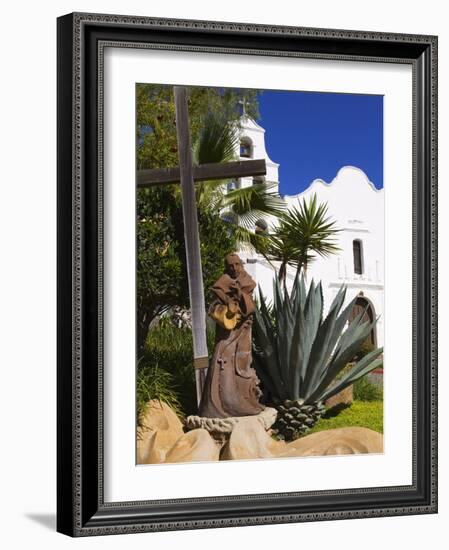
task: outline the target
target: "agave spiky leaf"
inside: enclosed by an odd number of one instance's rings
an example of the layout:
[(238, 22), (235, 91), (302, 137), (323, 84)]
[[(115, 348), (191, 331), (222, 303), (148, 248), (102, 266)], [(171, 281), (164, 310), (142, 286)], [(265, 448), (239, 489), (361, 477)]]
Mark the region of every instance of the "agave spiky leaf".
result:
[(342, 286), (337, 293), (331, 305), (328, 313), (323, 323), (319, 326), (313, 342), (309, 360), (306, 369), (306, 373), (304, 383), (304, 397), (308, 396), (317, 380), (321, 378), (323, 372), (326, 367), (328, 359), (333, 348), (332, 344), (334, 340), (333, 336), (336, 334), (335, 329), (337, 318), (344, 301), (346, 294), (346, 287)]
[(293, 321), (293, 316), (289, 300), (284, 300), (283, 294), (279, 280), (275, 277), (274, 284), (274, 294), (273, 311), (277, 325), (276, 329), (277, 337), (278, 361), (281, 377), (285, 384), (289, 379), (289, 362), (288, 358), (290, 351), (292, 335), (294, 326)]
[[(323, 377), (313, 391), (307, 398), (307, 401), (312, 403), (316, 400), (322, 400), (321, 396), (326, 389), (331, 383), (353, 358), (361, 348), (363, 343), (370, 334), (372, 327), (372, 323), (367, 322), (359, 326), (355, 329), (354, 335), (345, 348), (339, 351), (337, 355), (333, 357), (329, 364)], [(356, 363), (354, 368), (357, 367), (358, 363)], [(373, 364), (372, 369), (376, 368)]]
[(321, 400), (324, 401), (335, 395), (353, 383), (381, 365), (383, 360), (380, 356), (383, 351), (382, 347), (369, 353), (362, 359), (343, 377), (336, 383), (325, 391), (321, 396)]
[[(347, 322), (353, 308), (356, 302), (356, 298), (354, 298), (343, 311), (342, 313), (338, 314), (341, 308), (342, 304), (340, 299), (337, 305), (337, 309), (331, 309), (328, 316), (333, 314), (328, 324), (329, 331), (326, 348), (323, 350), (320, 359), (319, 367), (315, 368), (310, 364), (307, 372), (310, 372), (310, 384), (306, 388), (309, 394), (307, 399), (313, 399), (310, 393), (325, 376), (329, 368), (329, 361), (331, 354), (340, 348), (342, 339), (345, 334), (344, 332), (342, 337), (342, 332)], [(325, 323), (321, 326), (324, 327)]]
[(313, 344), (316, 340), (319, 329), (323, 321), (323, 304), (324, 306), (322, 286), (320, 282), (313, 292), (313, 287), (309, 294), (310, 298), (307, 300), (305, 309), (306, 327), (306, 332), (304, 356), (304, 364), (302, 368), (302, 376), (304, 383), (303, 394), (305, 391), (305, 381), (307, 374), (308, 366), (310, 363), (310, 357), (312, 352)]
[(270, 392), (275, 400), (283, 400), (288, 398), (288, 394), (279, 368), (278, 353), (278, 348), (275, 328), (272, 320), (274, 315), (269, 309), (264, 296), (259, 287), (259, 308), (256, 309), (254, 319), (254, 337), (256, 342), (256, 346), (254, 350), (255, 366), (259, 373), (261, 378), (269, 388)]
[(291, 395), (292, 399), (297, 400), (300, 398), (300, 393), (302, 388), (301, 369), (296, 366), (304, 364), (304, 355), (306, 352), (306, 320), (302, 308), (296, 308), (296, 320), (293, 331), (290, 350), (289, 365), (289, 381), (291, 389)]

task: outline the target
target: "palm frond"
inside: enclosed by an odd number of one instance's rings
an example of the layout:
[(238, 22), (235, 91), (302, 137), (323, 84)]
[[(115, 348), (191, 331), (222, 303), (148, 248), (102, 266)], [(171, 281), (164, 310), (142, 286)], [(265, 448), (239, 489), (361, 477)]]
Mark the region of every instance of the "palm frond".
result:
[(306, 198), (279, 215), (280, 222), (270, 237), (271, 241), (266, 248), (265, 254), (269, 257), (282, 261), (295, 268), (299, 272), (302, 268), (306, 269), (317, 255), (326, 257), (339, 251), (335, 238), (340, 229), (336, 228), (336, 223), (327, 216), (327, 203), (318, 204), (315, 193), (307, 203)]
[[(196, 197), (199, 208), (206, 209), (214, 212), (231, 225), (239, 244), (245, 248), (257, 250), (257, 239), (254, 232), (256, 222), (261, 218), (268, 216), (277, 217), (285, 211), (286, 204), (279, 195), (275, 183), (257, 183), (252, 186), (226, 191), (226, 180), (201, 181), (196, 184)], [(193, 148), (195, 163), (199, 164), (228, 162), (234, 160), (238, 149), (239, 134), (235, 125), (227, 124), (218, 113), (208, 113), (204, 119), (203, 128)]]
[(262, 216), (278, 216), (285, 211), (286, 205), (275, 189), (277, 184), (263, 182), (254, 184), (250, 186), (233, 190), (224, 195), (222, 201), (222, 207), (225, 211), (229, 211), (238, 217), (239, 225), (248, 229), (253, 229), (257, 220)]
[(215, 113), (209, 112), (205, 117), (202, 130), (193, 148), (194, 161), (196, 164), (217, 163), (228, 162), (235, 159), (238, 148), (238, 136), (234, 127), (222, 120), (222, 118)]

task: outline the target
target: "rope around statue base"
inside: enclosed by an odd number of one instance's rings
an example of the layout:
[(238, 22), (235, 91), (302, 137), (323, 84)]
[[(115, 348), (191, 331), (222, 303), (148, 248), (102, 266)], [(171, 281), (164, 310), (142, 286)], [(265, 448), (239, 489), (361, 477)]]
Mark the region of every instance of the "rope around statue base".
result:
[(214, 437), (227, 436), (231, 434), (234, 428), (239, 422), (252, 420), (260, 423), (266, 431), (273, 425), (276, 420), (277, 413), (276, 409), (267, 406), (262, 412), (257, 415), (237, 417), (219, 418), (209, 418), (192, 415), (186, 418), (184, 425), (186, 430), (205, 429)]

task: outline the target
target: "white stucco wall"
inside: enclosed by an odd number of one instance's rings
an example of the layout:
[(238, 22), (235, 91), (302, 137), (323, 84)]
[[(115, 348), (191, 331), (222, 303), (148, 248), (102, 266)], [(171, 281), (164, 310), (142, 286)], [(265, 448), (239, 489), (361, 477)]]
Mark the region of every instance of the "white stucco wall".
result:
[[(341, 168), (330, 183), (319, 179), (313, 181), (307, 189), (298, 195), (284, 197), (288, 208), (305, 199), (309, 200), (315, 193), (319, 202), (326, 202), (328, 206), (328, 215), (335, 220), (340, 231), (335, 240), (341, 251), (324, 259), (318, 255), (308, 269), (307, 280), (322, 281), (326, 311), (341, 284), (347, 285), (346, 303), (362, 292), (364, 297), (370, 301), (378, 318), (376, 333), (378, 346), (383, 345), (384, 279), (384, 191), (376, 189), (362, 170), (349, 166)], [(278, 164), (271, 160), (265, 146), (265, 130), (248, 118), (244, 123), (241, 135), (250, 139), (253, 146), (252, 159), (265, 158), (267, 165), (266, 180), (278, 183)], [(241, 256), (246, 262), (246, 269), (261, 287), (263, 294), (272, 299), (272, 284), (275, 273), (272, 266), (260, 255), (241, 251)], [(362, 274), (355, 274), (354, 269), (353, 242), (356, 238), (362, 242)], [(295, 275), (295, 270), (288, 267), (287, 286), (291, 285)], [(241, 186), (252, 185), (252, 178), (241, 179)], [(274, 220), (267, 220), (271, 225)]]

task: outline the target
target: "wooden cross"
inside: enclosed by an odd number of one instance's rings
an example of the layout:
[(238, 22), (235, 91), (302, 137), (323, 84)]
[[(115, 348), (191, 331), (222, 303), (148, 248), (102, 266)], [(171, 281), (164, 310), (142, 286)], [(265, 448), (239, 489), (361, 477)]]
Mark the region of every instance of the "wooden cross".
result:
[(192, 321), (193, 346), (197, 399), (198, 406), (201, 398), (208, 366), (208, 355), (206, 331), (206, 311), (204, 293), (196, 201), (194, 182), (208, 180), (238, 178), (249, 176), (258, 176), (267, 174), (265, 160), (251, 160), (223, 163), (215, 163), (193, 166), (188, 113), (187, 90), (182, 86), (174, 86), (174, 96), (175, 104), (179, 167), (159, 169), (149, 169), (137, 171), (137, 186), (142, 187), (148, 187), (165, 184), (180, 183), (182, 192), (182, 205), (186, 248), (187, 268)]

